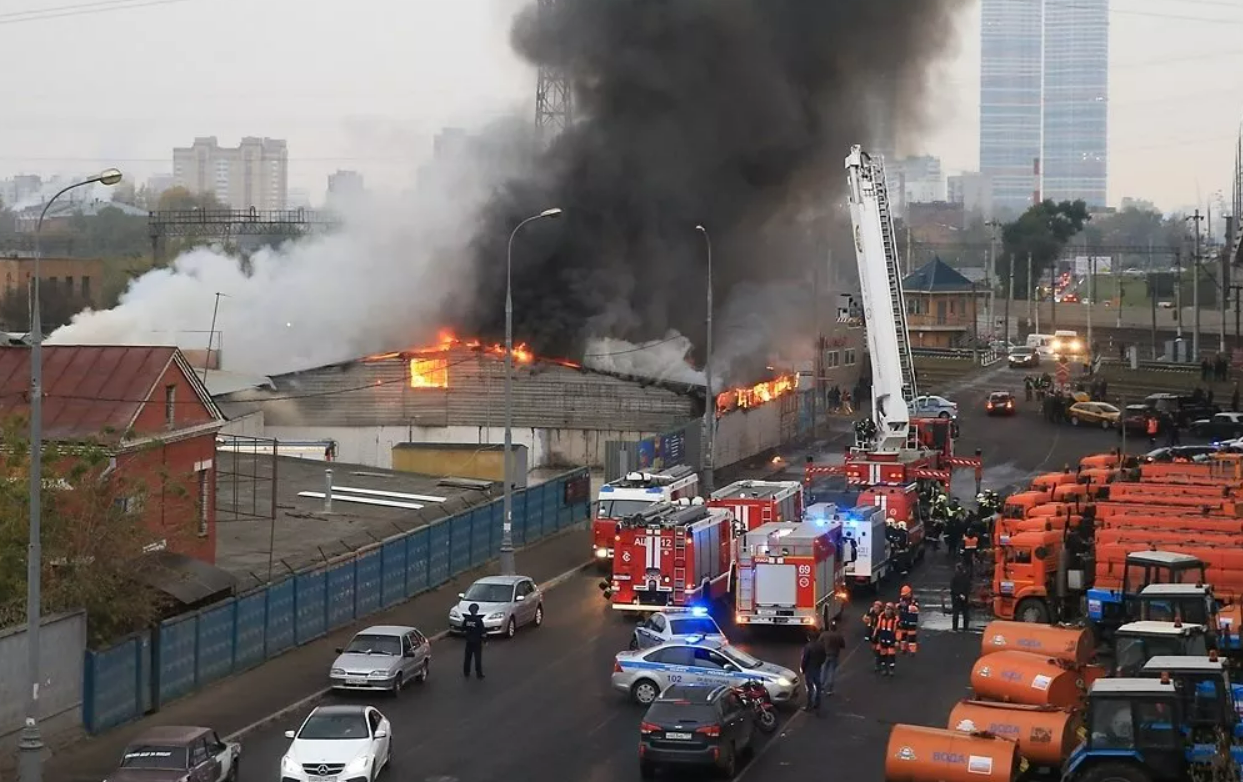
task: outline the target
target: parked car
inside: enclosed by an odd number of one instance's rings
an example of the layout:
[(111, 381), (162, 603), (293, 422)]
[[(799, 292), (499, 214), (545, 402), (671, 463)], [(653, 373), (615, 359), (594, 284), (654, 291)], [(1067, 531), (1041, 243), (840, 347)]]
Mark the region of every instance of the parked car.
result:
[(1008, 392), (992, 392), (989, 396), (986, 402), (986, 414), (990, 416), (999, 415), (1014, 415), (1016, 411), (1016, 403), (1014, 395)]
[(917, 396), (913, 401), (910, 410), (912, 415), (920, 417), (934, 417), (947, 418), (956, 420), (958, 416), (958, 404), (942, 397), (934, 395)]
[(485, 577), (477, 581), (465, 592), (458, 595), (459, 601), (449, 612), (450, 631), (456, 633), (462, 630), (464, 617), (472, 604), (477, 604), (479, 613), (483, 615), (486, 632), (491, 635), (514, 636), (518, 628), (529, 624), (539, 628), (544, 620), (543, 594), (539, 586), (530, 577), (514, 575)]
[(1189, 430), (1192, 435), (1208, 438), (1214, 440), (1229, 440), (1243, 436), (1243, 413), (1237, 412), (1224, 412), (1216, 414), (1210, 418), (1193, 421), (1189, 426)]
[(1031, 368), (1040, 366), (1040, 355), (1035, 347), (1021, 346), (1012, 348), (1009, 352), (1007, 358), (1008, 366), (1012, 368)]
[(239, 743), (222, 741), (214, 730), (204, 727), (180, 726), (159, 726), (145, 730), (126, 747), (117, 769), (108, 775), (109, 782), (232, 782), (238, 779), (241, 748)]
[(1167, 463), (1177, 461), (1191, 462), (1201, 460), (1220, 450), (1214, 446), (1204, 445), (1162, 447), (1149, 452), (1142, 457), (1142, 461), (1149, 463)]
[(432, 656), (429, 640), (416, 628), (405, 626), (374, 626), (357, 633), (346, 646), (336, 650), (338, 656), (330, 668), (330, 686), (337, 690), (386, 691), (397, 695), (408, 681), (425, 682), (429, 675)]
[(718, 771), (723, 778), (732, 779), (737, 773), (739, 759), (753, 753), (757, 732), (753, 713), (729, 686), (676, 685), (671, 687), (649, 706), (641, 722), (638, 751), (641, 779), (653, 779), (660, 768), (702, 768)]
[(652, 614), (635, 628), (629, 648), (633, 650), (650, 648), (673, 641), (688, 642), (707, 640), (722, 642), (727, 640), (722, 630), (706, 609), (697, 607), (686, 611), (677, 611), (669, 609)]
[[(1147, 436), (1147, 421), (1154, 413), (1146, 404), (1131, 404), (1126, 406), (1124, 416), (1124, 425), (1128, 436)], [(1165, 425), (1159, 421), (1158, 434), (1163, 434)]]
[(1070, 406), (1067, 414), (1071, 424), (1076, 426), (1083, 425), (1097, 426), (1107, 429), (1118, 426), (1121, 418), (1121, 411), (1113, 405), (1102, 402), (1076, 402)]
[(1170, 416), (1179, 428), (1185, 428), (1193, 421), (1210, 418), (1222, 411), (1218, 406), (1196, 401), (1189, 395), (1180, 395), (1168, 393), (1156, 393), (1145, 398), (1144, 402), (1150, 409)]
[(782, 666), (762, 661), (727, 643), (704, 640), (694, 644), (683, 641), (677, 641), (643, 650), (616, 653), (612, 677), (612, 688), (627, 694), (640, 705), (649, 705), (664, 691), (674, 685), (739, 685), (755, 679), (764, 684), (772, 701), (777, 704), (790, 704), (799, 692), (800, 682), (798, 674)]
[(329, 779), (374, 781), (391, 759), (391, 723), (377, 708), (360, 704), (317, 706), (306, 718), (299, 729), (285, 732), (285, 737), (293, 741), (281, 761), (280, 776), (282, 780), (298, 782), (318, 782)]

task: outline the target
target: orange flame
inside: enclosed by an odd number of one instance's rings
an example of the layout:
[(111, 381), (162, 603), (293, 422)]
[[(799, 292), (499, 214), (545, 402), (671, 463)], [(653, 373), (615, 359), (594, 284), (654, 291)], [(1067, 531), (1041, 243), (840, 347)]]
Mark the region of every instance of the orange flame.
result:
[(716, 403), (718, 414), (726, 413), (733, 409), (746, 409), (755, 407), (783, 396), (797, 389), (797, 375), (784, 375), (773, 380), (759, 383), (749, 387), (740, 387), (717, 394)]
[[(415, 389), (438, 388), (449, 388), (449, 358), (435, 355), (455, 349), (466, 349), (501, 357), (506, 355), (505, 346), (498, 344), (485, 345), (480, 339), (459, 339), (452, 330), (442, 329), (438, 333), (436, 342), (432, 345), (401, 351), (369, 356), (363, 361), (372, 362), (403, 358), (409, 358), (410, 387)], [(524, 342), (513, 347), (512, 356), (515, 363), (522, 365), (533, 363), (535, 356)], [(577, 368), (576, 364), (565, 360), (564, 365)]]

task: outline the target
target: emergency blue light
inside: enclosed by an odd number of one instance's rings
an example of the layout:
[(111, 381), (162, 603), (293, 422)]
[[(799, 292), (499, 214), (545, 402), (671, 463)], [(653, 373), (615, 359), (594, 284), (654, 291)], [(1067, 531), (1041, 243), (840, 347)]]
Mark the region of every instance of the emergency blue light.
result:
[(663, 490), (659, 487), (650, 487), (646, 489), (646, 493), (660, 494)]
[(709, 615), (708, 609), (701, 606), (695, 606), (690, 608), (690, 613), (694, 616), (698, 616), (700, 617)]
[(614, 487), (610, 485), (606, 484), (600, 488), (600, 493), (608, 493), (614, 491)]
[(693, 635), (687, 637), (687, 641), (693, 645), (701, 642), (705, 640), (705, 636), (701, 634)]

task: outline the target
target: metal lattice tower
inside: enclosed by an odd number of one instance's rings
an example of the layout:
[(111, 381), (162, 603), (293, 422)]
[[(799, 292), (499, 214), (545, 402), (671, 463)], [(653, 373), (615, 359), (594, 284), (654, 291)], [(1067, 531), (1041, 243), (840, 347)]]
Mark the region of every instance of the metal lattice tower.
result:
[[(539, 68), (536, 101), (536, 130), (539, 143), (545, 147), (559, 134), (570, 126), (573, 119), (572, 90), (567, 76), (561, 69), (546, 66)], [(538, 8), (541, 15), (556, 13), (568, 0), (538, 0)]]

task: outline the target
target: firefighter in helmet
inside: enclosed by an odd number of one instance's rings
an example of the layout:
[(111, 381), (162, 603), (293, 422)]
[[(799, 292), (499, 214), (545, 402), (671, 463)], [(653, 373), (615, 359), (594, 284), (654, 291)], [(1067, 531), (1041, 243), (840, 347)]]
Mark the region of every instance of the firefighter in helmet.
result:
[(883, 604), (880, 600), (874, 602), (870, 608), (864, 615), (862, 619), (862, 623), (864, 628), (864, 637), (865, 641), (870, 643), (873, 639), (873, 633), (877, 622), (883, 611)]
[(875, 655), (876, 672), (885, 676), (893, 676), (895, 671), (899, 632), (899, 622), (894, 603), (887, 603), (877, 620), (874, 629), (872, 642)]
[(899, 624), (899, 648), (902, 653), (916, 654), (918, 650), (918, 638), (919, 606), (914, 597), (912, 588), (908, 585), (902, 585), (900, 592), (900, 597), (897, 609)]

